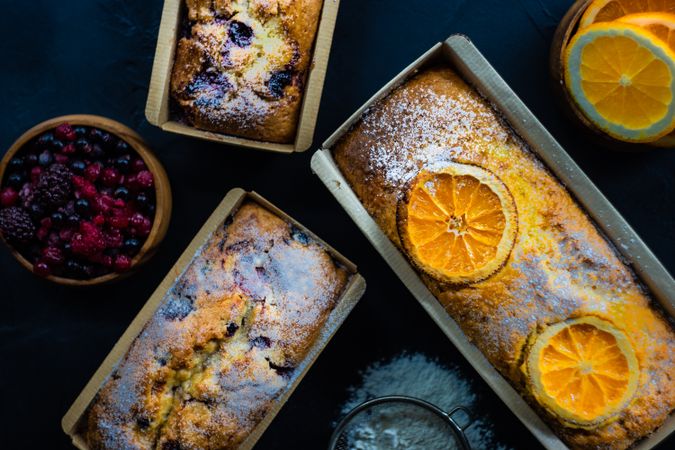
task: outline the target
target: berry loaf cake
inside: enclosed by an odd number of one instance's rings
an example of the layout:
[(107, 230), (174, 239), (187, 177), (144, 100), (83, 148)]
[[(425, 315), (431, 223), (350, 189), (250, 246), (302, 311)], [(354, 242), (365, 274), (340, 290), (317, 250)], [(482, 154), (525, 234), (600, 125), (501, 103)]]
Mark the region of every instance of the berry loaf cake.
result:
[(170, 88), (172, 97), (179, 109), (183, 119), (196, 128), (263, 141), (279, 143), (292, 143), (295, 137), (306, 77), (310, 66), (312, 49), (323, 4), (322, 0), (185, 0), (187, 14), (184, 36), (178, 41)]
[(613, 249), (561, 184), (527, 148), (486, 101), (446, 66), (427, 68), (372, 106), (332, 149), (336, 163), (358, 197), (384, 232), (409, 260), (433, 294), (487, 358), (571, 448), (625, 449), (647, 436), (666, 420), (675, 406), (675, 330)]
[(94, 399), (83, 422), (83, 432), (90, 449), (236, 449), (264, 417), (278, 398), (293, 382), (299, 369), (347, 284), (349, 275), (319, 243), (255, 203), (248, 202), (241, 206), (231, 221), (218, 229), (165, 296), (158, 310), (132, 344), (127, 353)]

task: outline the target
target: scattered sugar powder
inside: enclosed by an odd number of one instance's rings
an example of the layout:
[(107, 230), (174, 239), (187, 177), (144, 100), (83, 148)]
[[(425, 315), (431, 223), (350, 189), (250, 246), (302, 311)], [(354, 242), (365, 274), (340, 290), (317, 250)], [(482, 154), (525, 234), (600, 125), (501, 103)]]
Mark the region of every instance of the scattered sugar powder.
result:
[[(404, 395), (423, 399), (447, 411), (458, 405), (467, 407), (472, 413), (473, 423), (464, 431), (472, 448), (505, 450), (509, 448), (496, 441), (491, 426), (486, 420), (475, 413), (477, 399), (471, 383), (455, 368), (448, 368), (420, 353), (402, 353), (389, 361), (374, 363), (363, 372), (361, 385), (350, 388), (350, 396), (340, 411), (345, 414), (358, 405), (372, 398), (390, 395)], [(400, 406), (396, 404), (386, 404), (374, 408), (368, 413), (359, 414), (352, 425), (346, 430), (347, 449), (352, 450), (446, 450), (455, 448), (448, 434), (450, 430), (434, 415), (418, 408)], [(465, 418), (458, 415), (457, 419), (460, 425)]]

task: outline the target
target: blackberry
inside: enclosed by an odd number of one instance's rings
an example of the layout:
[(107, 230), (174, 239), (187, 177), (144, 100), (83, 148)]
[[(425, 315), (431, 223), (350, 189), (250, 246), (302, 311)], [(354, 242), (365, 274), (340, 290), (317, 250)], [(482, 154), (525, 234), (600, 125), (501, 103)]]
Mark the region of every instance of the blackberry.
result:
[(35, 233), (35, 226), (28, 213), (23, 209), (16, 207), (12, 207), (0, 210), (0, 231), (8, 241), (20, 243), (25, 243), (31, 240)]
[(72, 175), (71, 171), (65, 166), (61, 164), (53, 164), (41, 174), (37, 185), (35, 189), (34, 201), (48, 209), (55, 209), (63, 205), (68, 201), (72, 191), (71, 179)]

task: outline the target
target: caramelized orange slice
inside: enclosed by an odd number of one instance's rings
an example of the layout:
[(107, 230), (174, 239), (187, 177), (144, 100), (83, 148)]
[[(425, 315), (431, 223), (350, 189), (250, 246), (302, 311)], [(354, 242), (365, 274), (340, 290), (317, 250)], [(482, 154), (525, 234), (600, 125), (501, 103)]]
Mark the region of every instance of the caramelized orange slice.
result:
[(595, 427), (610, 420), (629, 404), (637, 388), (639, 372), (638, 362), (631, 344), (627, 337), (610, 323), (595, 317), (590, 316), (570, 320), (550, 326), (537, 337), (528, 355), (525, 368), (533, 394), (538, 401), (568, 426), (583, 428)]
[(412, 184), (406, 196), (398, 205), (398, 229), (404, 249), (417, 267), (439, 281), (454, 284), (472, 283), (485, 279), (497, 271), (506, 261), (514, 244), (517, 228), (517, 215), (513, 198), (504, 184), (491, 172), (473, 165), (453, 163), (437, 171), (422, 170)]

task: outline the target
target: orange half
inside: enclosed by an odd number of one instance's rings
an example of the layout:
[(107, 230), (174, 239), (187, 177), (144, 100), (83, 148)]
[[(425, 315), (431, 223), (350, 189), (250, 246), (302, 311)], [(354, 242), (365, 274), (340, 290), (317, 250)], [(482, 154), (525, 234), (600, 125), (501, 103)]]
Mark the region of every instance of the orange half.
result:
[(658, 12), (675, 13), (675, 3), (671, 0), (594, 0), (587, 8), (580, 21), (579, 26), (580, 29), (599, 22), (609, 22), (618, 19), (623, 16), (630, 14), (648, 12)]

